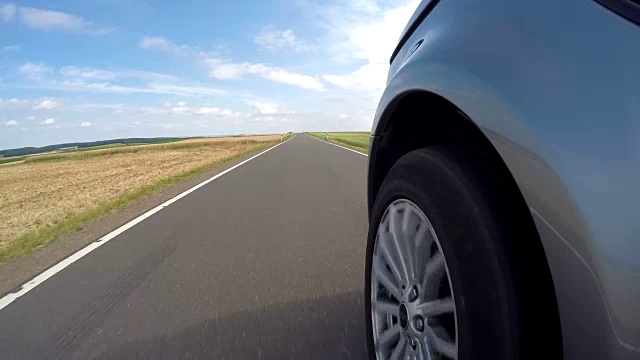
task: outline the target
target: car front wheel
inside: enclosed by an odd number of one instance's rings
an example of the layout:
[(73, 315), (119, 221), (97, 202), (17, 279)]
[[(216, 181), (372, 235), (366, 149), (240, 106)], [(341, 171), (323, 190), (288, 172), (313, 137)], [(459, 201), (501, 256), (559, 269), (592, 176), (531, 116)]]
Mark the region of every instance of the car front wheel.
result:
[[(543, 310), (550, 307), (546, 297), (540, 291), (537, 299), (531, 298), (546, 285), (535, 279), (543, 278), (543, 273), (535, 273), (538, 267), (523, 256), (536, 233), (530, 224), (522, 221), (522, 209), (509, 193), (490, 167), (472, 153), (456, 148), (443, 146), (417, 150), (403, 156), (389, 171), (378, 193), (371, 213), (366, 266), (366, 310), (369, 354), (372, 359), (516, 359), (531, 358), (541, 353), (553, 357), (556, 349), (555, 331), (539, 334), (539, 326), (544, 325)], [(540, 349), (543, 345), (547, 338), (548, 353)]]

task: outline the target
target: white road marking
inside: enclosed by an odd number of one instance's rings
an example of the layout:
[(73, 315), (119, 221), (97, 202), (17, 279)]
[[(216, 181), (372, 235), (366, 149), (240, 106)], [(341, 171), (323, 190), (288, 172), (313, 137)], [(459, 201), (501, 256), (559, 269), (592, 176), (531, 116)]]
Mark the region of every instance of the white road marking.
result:
[(363, 153), (346, 147), (320, 139), (310, 135), (306, 135), (312, 138), (326, 143), (332, 145), (348, 150), (356, 153), (361, 155), (368, 156), (368, 154)]
[(223, 171), (159, 205), (130, 221), (113, 231), (86, 246), (35, 277), (23, 285), (19, 291), (5, 295), (0, 301), (0, 310), (2, 310), (14, 301), (27, 293), (62, 270), (104, 244), (166, 207), (229, 172), (250, 161), (281, 145), (294, 138), (296, 134), (293, 137), (284, 142), (279, 143), (268, 149)]

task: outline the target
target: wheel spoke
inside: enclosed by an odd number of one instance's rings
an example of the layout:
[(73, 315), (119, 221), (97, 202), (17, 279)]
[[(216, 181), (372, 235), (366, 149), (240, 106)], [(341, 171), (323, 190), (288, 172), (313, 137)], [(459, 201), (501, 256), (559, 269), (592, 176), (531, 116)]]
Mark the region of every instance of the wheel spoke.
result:
[(420, 269), (424, 269), (433, 239), (428, 232), (430, 226), (426, 223), (422, 223), (414, 236), (415, 251), (413, 253), (414, 262), (416, 270), (416, 279), (415, 279), (417, 283), (422, 283), (424, 276), (424, 272)]
[(443, 328), (438, 327), (431, 328), (430, 342), (434, 352), (438, 353), (452, 359), (457, 359), (457, 351), (455, 342), (448, 337)]
[(406, 243), (402, 241), (402, 235), (401, 230), (398, 225), (398, 205), (391, 205), (389, 209), (388, 219), (389, 223), (389, 230), (393, 244), (398, 255), (403, 273), (405, 279), (410, 279), (409, 270), (407, 262), (408, 255), (406, 249)]
[(444, 258), (440, 252), (429, 259), (425, 269), (422, 284), (423, 292), (427, 298), (433, 298), (437, 292), (439, 286), (439, 282), (442, 277), (446, 274), (445, 263)]
[(418, 348), (417, 350), (416, 359), (425, 360), (432, 360), (433, 357), (431, 355), (430, 350), (428, 346), (428, 339), (425, 337), (418, 341)]
[(417, 310), (421, 312), (426, 317), (432, 316), (436, 316), (450, 313), (454, 313), (455, 305), (453, 300), (450, 296), (442, 299), (438, 299), (426, 302), (417, 306)]
[(381, 262), (378, 256), (374, 259), (373, 270), (377, 279), (399, 302), (401, 297), (401, 292), (398, 286), (394, 281), (389, 273)]
[(378, 337), (375, 345), (377, 350), (389, 348), (393, 342), (400, 333), (400, 326), (397, 324), (382, 332)]
[(378, 232), (378, 240), (380, 249), (384, 258), (386, 262), (390, 267), (394, 276), (399, 283), (405, 282), (408, 280), (404, 276), (404, 274), (401, 270), (398, 264), (397, 257), (393, 253), (394, 250), (391, 247), (391, 240), (386, 232), (381, 228)]
[(398, 343), (393, 351), (390, 356), (390, 360), (400, 360), (404, 355), (406, 351), (407, 343), (406, 337), (402, 336), (401, 337)]
[(403, 241), (404, 249), (404, 253), (406, 257), (409, 279), (410, 278), (412, 282), (415, 281), (417, 270), (415, 266), (414, 255), (416, 251), (416, 247), (415, 236), (417, 223), (416, 221), (417, 215), (414, 214), (410, 206), (405, 206), (403, 212), (401, 229), (404, 236), (405, 241)]
[(399, 305), (395, 303), (384, 300), (375, 300), (372, 304), (374, 310), (379, 313), (388, 314), (392, 315), (397, 316), (398, 314)]

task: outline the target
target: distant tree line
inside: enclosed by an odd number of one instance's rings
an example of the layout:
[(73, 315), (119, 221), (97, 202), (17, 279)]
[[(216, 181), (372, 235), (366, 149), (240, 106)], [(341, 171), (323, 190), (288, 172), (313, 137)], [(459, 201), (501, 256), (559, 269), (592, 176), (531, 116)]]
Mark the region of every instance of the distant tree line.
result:
[(4, 157), (21, 156), (41, 153), (55, 151), (64, 148), (68, 148), (77, 147), (78, 149), (92, 147), (114, 144), (146, 144), (175, 141), (183, 139), (184, 138), (172, 137), (159, 137), (155, 138), (130, 138), (106, 140), (90, 142), (79, 142), (59, 144), (40, 147), (27, 147), (12, 149), (0, 150), (0, 156)]

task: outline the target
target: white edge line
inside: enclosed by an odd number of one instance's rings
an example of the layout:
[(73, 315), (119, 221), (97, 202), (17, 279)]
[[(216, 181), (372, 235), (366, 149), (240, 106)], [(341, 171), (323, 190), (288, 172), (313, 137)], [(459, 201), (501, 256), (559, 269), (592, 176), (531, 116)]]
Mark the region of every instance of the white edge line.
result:
[(81, 249), (33, 278), (21, 286), (21, 290), (6, 295), (0, 299), (0, 311), (10, 304), (70, 265), (104, 244), (146, 219), (173, 203), (200, 188), (231, 171), (277, 147), (293, 139), (297, 134), (287, 140), (277, 144), (225, 170), (155, 207), (100, 238)]
[(351, 151), (361, 155), (369, 157), (368, 156), (368, 154), (363, 153), (349, 148), (326, 141), (310, 135), (309, 134), (305, 134), (308, 136), (312, 138), (326, 143), (332, 145), (339, 147), (343, 149)]

